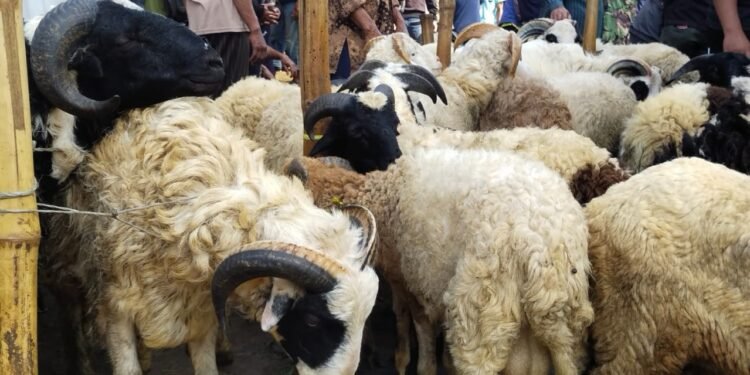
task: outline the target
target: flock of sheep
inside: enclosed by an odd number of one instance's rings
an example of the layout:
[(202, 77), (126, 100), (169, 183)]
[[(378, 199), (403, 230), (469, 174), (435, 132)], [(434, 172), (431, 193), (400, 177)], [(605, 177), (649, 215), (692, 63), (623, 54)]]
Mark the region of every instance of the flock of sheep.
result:
[[(205, 85), (187, 85), (162, 97), (148, 96), (163, 77), (138, 72), (160, 58), (164, 76), (204, 83), (215, 67), (215, 53), (197, 37), (167, 19), (109, 1), (70, 0), (26, 27), (35, 143), (48, 149), (35, 153), (35, 167), (43, 192), (38, 199), (85, 212), (112, 212), (113, 216), (44, 214), (41, 279), (65, 302), (73, 338), (74, 373), (93, 373), (90, 354), (95, 345), (106, 346), (115, 375), (141, 375), (150, 365), (149, 349), (187, 345), (196, 375), (214, 375), (231, 350), (225, 335), (225, 317), (232, 309), (257, 322), (285, 348), (301, 374), (353, 374), (358, 367), (366, 323), (375, 303), (380, 277), (390, 285), (397, 324), (396, 369), (404, 374), (410, 361), (410, 326), (417, 333), (419, 374), (435, 374), (440, 364), (458, 374), (676, 374), (681, 372), (750, 374), (750, 282), (742, 270), (750, 266), (750, 195), (744, 188), (750, 168), (748, 61), (720, 54), (692, 60), (664, 45), (599, 46), (595, 55), (583, 52), (569, 21), (535, 20), (517, 34), (491, 25), (474, 25), (456, 38), (452, 64), (442, 69), (431, 45), (422, 46), (400, 33), (372, 40), (365, 65), (348, 80), (301, 111), (299, 86), (253, 78), (240, 81), (214, 100), (203, 97)], [(112, 56), (133, 58), (130, 68), (110, 70), (108, 77), (90, 73), (91, 64), (69, 65), (74, 79), (62, 84), (45, 81), (43, 64), (61, 64), (55, 57), (83, 56), (106, 64)], [(120, 40), (158, 27), (181, 36), (169, 47)], [(309, 156), (303, 156), (303, 136), (324, 118), (331, 120)], [(184, 52), (203, 45), (194, 67), (172, 65), (164, 54)], [(50, 51), (49, 34), (68, 28), (71, 40)], [(445, 353), (437, 354), (437, 339), (445, 332)]]

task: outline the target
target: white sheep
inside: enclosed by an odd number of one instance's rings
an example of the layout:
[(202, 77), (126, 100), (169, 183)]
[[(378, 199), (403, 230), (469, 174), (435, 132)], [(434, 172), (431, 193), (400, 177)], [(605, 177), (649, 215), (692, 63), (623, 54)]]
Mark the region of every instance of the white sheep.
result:
[(549, 18), (538, 18), (524, 23), (518, 31), (518, 35), (524, 43), (533, 40), (540, 39), (552, 43), (566, 43), (571, 44), (580, 42), (580, 38), (575, 28), (576, 20), (566, 19), (556, 21)]
[[(373, 306), (378, 286), (377, 276), (365, 263), (375, 234), (374, 219), (363, 208), (329, 212), (316, 207), (300, 182), (268, 172), (263, 163), (264, 153), (238, 129), (226, 123), (221, 112), (209, 98), (185, 98), (165, 102), (146, 109), (129, 111), (118, 119), (112, 131), (97, 145), (72, 177), (63, 202), (73, 209), (106, 213), (121, 210), (119, 216), (53, 215), (46, 252), (59, 279), (72, 279), (87, 290), (86, 301), (105, 339), (116, 375), (142, 374), (137, 351), (137, 339), (150, 348), (167, 348), (187, 343), (196, 374), (218, 374), (215, 359), (217, 314), (221, 323), (225, 300), (240, 283), (233, 301), (255, 318), (268, 298), (267, 277), (274, 276), (273, 289), (284, 278), (307, 291), (300, 297), (275, 306), (274, 314), (290, 317), (272, 328), (286, 350), (295, 358), (301, 374), (353, 374), (357, 366), (364, 323)], [(309, 341), (320, 343), (310, 350)]]
[[(362, 175), (307, 159), (307, 186), (312, 190), (319, 205), (326, 206), (335, 201), (368, 205), (378, 220), (379, 246), (375, 263), (389, 281), (396, 297), (401, 297), (414, 314), (425, 313), (426, 321), (415, 315), (420, 349), (419, 373), (434, 373), (435, 330), (440, 323), (445, 324), (447, 342), (459, 373), (474, 374), (495, 374), (505, 369), (506, 373), (545, 373), (552, 367), (558, 374), (576, 374), (582, 370), (585, 358), (585, 330), (593, 318), (587, 295), (588, 291), (585, 223), (581, 209), (560, 177), (541, 164), (506, 152), (434, 148), (417, 150), (405, 155), (386, 171), (377, 171)], [(439, 171), (452, 170), (450, 177)]]
[(747, 189), (750, 177), (716, 164), (695, 158), (681, 158), (648, 169), (611, 189), (604, 195), (590, 202), (585, 211), (589, 225), (589, 253), (594, 277), (592, 298), (596, 317), (591, 330), (595, 360), (592, 374), (701, 373), (749, 374), (750, 357), (750, 280), (747, 276), (750, 223), (750, 194)]
[(658, 68), (662, 82), (668, 82), (674, 74), (685, 64), (691, 59), (675, 48), (661, 43), (633, 44), (623, 45), (605, 43), (597, 47), (597, 55), (603, 58), (616, 57), (636, 58), (643, 61), (652, 67)]

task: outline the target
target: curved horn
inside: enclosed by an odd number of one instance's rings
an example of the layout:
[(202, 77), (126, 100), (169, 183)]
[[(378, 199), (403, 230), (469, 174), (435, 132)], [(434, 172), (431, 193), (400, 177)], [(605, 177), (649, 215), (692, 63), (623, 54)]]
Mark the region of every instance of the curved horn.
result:
[(360, 69), (342, 84), (338, 91), (339, 93), (346, 90), (354, 92), (364, 91), (369, 88), (369, 82), (375, 74), (373, 71)]
[(402, 68), (407, 72), (418, 76), (424, 79), (430, 83), (434, 91), (444, 104), (447, 104), (447, 98), (444, 90), (441, 84), (431, 72), (427, 69), (421, 66), (417, 65), (403, 65)]
[(421, 76), (415, 74), (409, 73), (403, 72), (405, 73), (398, 73), (394, 74), (404, 85), (404, 90), (418, 92), (423, 94), (429, 96), (433, 103), (437, 103), (437, 94), (435, 89), (433, 85), (428, 81)]
[(383, 40), (387, 37), (385, 35), (381, 35), (368, 40), (363, 49), (363, 51), (366, 57), (366, 55), (372, 47), (373, 45), (379, 41)]
[(371, 59), (373, 60), (368, 60), (363, 63), (358, 70), (359, 71), (367, 70), (371, 71), (375, 71), (375, 70), (387, 67), (388, 63), (384, 61), (376, 59)]
[(350, 94), (344, 93), (330, 93), (318, 97), (308, 108), (304, 116), (304, 129), (310, 138), (314, 140), (314, 125), (321, 119), (332, 116), (348, 113), (356, 108), (356, 97)]
[(356, 221), (358, 225), (363, 231), (363, 241), (361, 244), (361, 249), (366, 251), (366, 256), (360, 270), (363, 270), (365, 266), (369, 265), (372, 260), (377, 238), (377, 230), (376, 219), (370, 210), (363, 206), (359, 205), (346, 205), (340, 209), (349, 216), (352, 220)]
[(212, 278), (212, 300), (220, 326), (223, 330), (225, 304), (228, 297), (239, 285), (250, 280), (263, 277), (274, 277), (286, 279), (298, 285), (311, 293), (325, 293), (331, 291), (336, 285), (338, 279), (350, 271), (335, 260), (317, 251), (297, 245), (272, 241), (259, 241), (252, 244), (248, 248), (230, 256), (222, 261), (218, 266)]
[(385, 95), (387, 100), (386, 107), (386, 111), (395, 111), (395, 100), (393, 90), (389, 86), (384, 84), (379, 84), (374, 90), (374, 91)]
[(666, 84), (669, 84), (681, 78), (685, 75), (691, 72), (699, 69), (703, 66), (713, 64), (709, 58), (710, 55), (702, 55), (693, 58), (684, 65), (677, 71), (675, 72)]
[(523, 43), (535, 39), (541, 35), (554, 24), (554, 20), (547, 18), (539, 18), (530, 21), (526, 23), (519, 29), (518, 34), (519, 37)]
[(403, 35), (395, 34), (392, 37), (392, 46), (394, 50), (399, 56), (406, 64), (411, 64), (412, 62), (410, 55), (406, 52), (406, 48), (403, 41)]
[(119, 106), (121, 99), (117, 96), (101, 101), (91, 99), (80, 93), (77, 83), (77, 73), (68, 69), (68, 61), (80, 42), (90, 31), (93, 26), (98, 8), (96, 0), (69, 0), (52, 9), (40, 22), (31, 42), (30, 64), (34, 79), (41, 93), (54, 105), (67, 112), (78, 116), (91, 118), (113, 113)]
[(607, 69), (607, 73), (616, 77), (623, 76), (635, 77), (642, 76), (651, 76), (651, 68), (644, 62), (631, 58), (616, 61)]
[(478, 22), (468, 26), (461, 31), (457, 36), (454, 43), (454, 50), (468, 41), (475, 38), (480, 38), (487, 33), (493, 31), (500, 29), (498, 26), (488, 23)]

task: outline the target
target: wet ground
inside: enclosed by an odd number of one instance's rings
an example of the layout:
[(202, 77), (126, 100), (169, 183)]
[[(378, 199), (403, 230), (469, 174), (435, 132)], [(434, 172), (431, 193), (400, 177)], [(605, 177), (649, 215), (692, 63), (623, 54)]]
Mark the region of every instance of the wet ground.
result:
[[(261, 331), (259, 325), (233, 316), (230, 320), (229, 337), (233, 347), (234, 363), (220, 369), (221, 375), (285, 375), (293, 373), (293, 365), (279, 345), (274, 342), (270, 336)], [(395, 318), (390, 309), (390, 298), (386, 287), (382, 285), (378, 301), (368, 322), (366, 344), (363, 348), (361, 361), (357, 374), (368, 375), (378, 375), (397, 374), (393, 365), (393, 351), (396, 343), (395, 328)], [(45, 289), (40, 289), (40, 295), (42, 306), (39, 316), (39, 375), (66, 375), (68, 365), (63, 346), (62, 322), (59, 317), (59, 310), (57, 302)], [(184, 346), (167, 350), (153, 351), (151, 375), (189, 375), (194, 373)], [(106, 361), (106, 352), (102, 351), (97, 357), (102, 375), (111, 373)], [(415, 367), (416, 351), (412, 350), (412, 366)], [(412, 367), (410, 373), (416, 373)]]

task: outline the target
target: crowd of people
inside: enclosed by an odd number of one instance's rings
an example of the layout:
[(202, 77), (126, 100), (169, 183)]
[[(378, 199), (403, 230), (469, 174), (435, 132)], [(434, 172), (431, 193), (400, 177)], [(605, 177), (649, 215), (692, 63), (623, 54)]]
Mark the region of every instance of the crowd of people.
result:
[[(224, 88), (250, 74), (272, 77), (284, 70), (292, 80), (297, 76), (299, 60), (299, 0), (131, 0), (146, 9), (184, 22), (197, 34), (203, 36), (223, 57), (227, 71)], [(618, 44), (660, 42), (674, 47), (691, 57), (711, 52), (728, 51), (750, 54), (750, 0), (599, 0), (597, 36), (601, 41)], [(369, 40), (383, 34), (403, 31), (420, 42), (422, 35), (420, 16), (429, 13), (437, 19), (439, 0), (329, 0), (329, 55), (331, 79), (346, 79), (365, 59), (364, 47)], [(475, 22), (487, 22), (513, 29), (534, 18), (547, 17), (555, 20), (572, 19), (579, 34), (584, 33), (586, 0), (455, 0), (454, 34)], [(31, 13), (58, 3), (63, 0), (24, 0), (24, 15), (27, 19)]]

